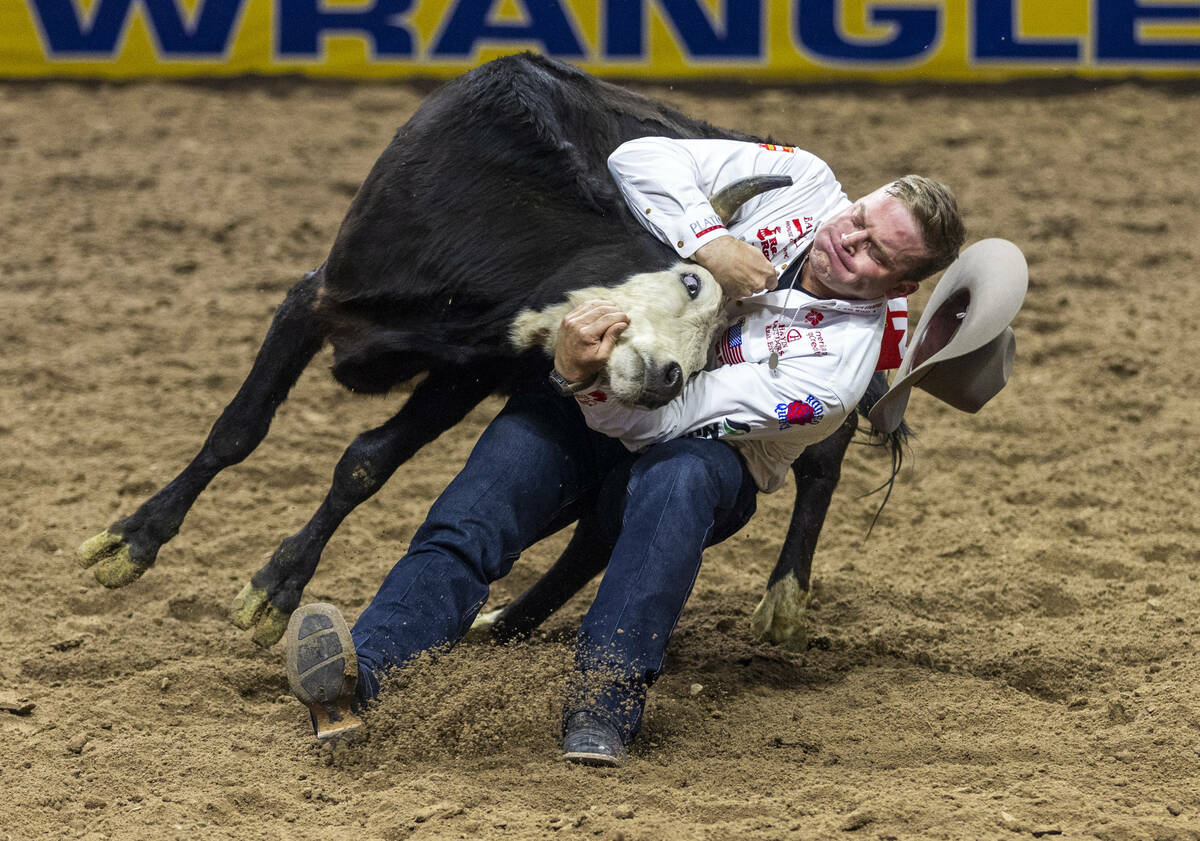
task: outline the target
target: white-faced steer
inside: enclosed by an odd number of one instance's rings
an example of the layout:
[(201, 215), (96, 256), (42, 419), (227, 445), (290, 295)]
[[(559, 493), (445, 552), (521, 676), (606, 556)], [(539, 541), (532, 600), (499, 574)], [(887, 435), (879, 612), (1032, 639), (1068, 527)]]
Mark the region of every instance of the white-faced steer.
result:
[(683, 262), (666, 271), (636, 275), (613, 288), (593, 287), (570, 291), (566, 301), (538, 310), (525, 311), (515, 318), (511, 330), (512, 343), (519, 351), (540, 345), (552, 356), (562, 318), (575, 307), (594, 298), (615, 302), (630, 318), (630, 327), (621, 335), (605, 370), (609, 392), (628, 403), (652, 407), (664, 404), (677, 394), (690, 376), (704, 368), (710, 345), (719, 330), (725, 326), (721, 288), (706, 269)]
[[(703, 360), (697, 349), (693, 358), (654, 358), (666, 345), (656, 323), (699, 308), (682, 283), (675, 253), (648, 233), (628, 211), (606, 168), (607, 157), (620, 143), (641, 136), (758, 139), (712, 126), (552, 60), (524, 54), (490, 62), (445, 85), (425, 101), (383, 152), (354, 199), (325, 262), (292, 288), (278, 310), (246, 380), (216, 422), (198, 454), (178, 476), (138, 508), (80, 546), (81, 559), (107, 587), (131, 584), (155, 562), (160, 547), (175, 535), (196, 498), (220, 471), (245, 459), (266, 435), (274, 412), (320, 347), (330, 342), (334, 351), (333, 376), (353, 392), (382, 393), (424, 374), (394, 418), (356, 437), (335, 468), (331, 488), (318, 510), (299, 532), (285, 540), (234, 600), (232, 620), (266, 646), (278, 641), (332, 534), (347, 514), (381, 487), (400, 464), (459, 420), (489, 394), (543, 386), (550, 360), (540, 347), (516, 350), (508, 337), (517, 315), (567, 301), (573, 290), (606, 291), (634, 277), (666, 272), (688, 305), (674, 313), (635, 318), (610, 373), (629, 386), (629, 398), (658, 405), (670, 398)], [(803, 454), (793, 467), (799, 488), (791, 527), (755, 622), (758, 634), (779, 642), (793, 633), (806, 600), (811, 557), (856, 419), (853, 415), (841, 429)], [(607, 559), (587, 546), (583, 525), (535, 599), (518, 602), (496, 633), (519, 633), (602, 569)], [(878, 375), (864, 404), (887, 388)], [(707, 297), (712, 280), (692, 269)], [(465, 232), (448, 242), (444, 231)]]

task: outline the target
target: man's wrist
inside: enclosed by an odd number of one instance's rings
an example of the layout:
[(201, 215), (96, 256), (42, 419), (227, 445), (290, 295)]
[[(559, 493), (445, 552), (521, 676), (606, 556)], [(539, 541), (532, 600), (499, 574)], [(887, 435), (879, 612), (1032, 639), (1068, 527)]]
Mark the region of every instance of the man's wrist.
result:
[(562, 352), (561, 348), (556, 350), (552, 362), (553, 370), (559, 374), (566, 382), (573, 384), (580, 383), (589, 384), (596, 378), (603, 367), (603, 363), (597, 363), (581, 362), (575, 355)]
[(563, 375), (556, 368), (552, 368), (549, 374), (549, 379), (552, 385), (561, 396), (568, 397), (580, 392), (591, 386), (597, 380), (598, 374), (593, 374), (581, 381), (575, 381)]

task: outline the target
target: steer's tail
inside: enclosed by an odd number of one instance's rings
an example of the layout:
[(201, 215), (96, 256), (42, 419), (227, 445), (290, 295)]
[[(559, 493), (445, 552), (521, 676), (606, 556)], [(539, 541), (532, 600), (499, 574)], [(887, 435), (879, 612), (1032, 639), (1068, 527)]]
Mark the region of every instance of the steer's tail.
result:
[(866, 443), (871, 446), (886, 447), (890, 455), (891, 465), (890, 475), (886, 481), (863, 496), (871, 495), (885, 489), (885, 494), (873, 518), (865, 539), (869, 537), (871, 532), (890, 496), (903, 462), (904, 451), (913, 432), (903, 419), (898, 427), (890, 433), (883, 432), (870, 425), (868, 414), (877, 401), (889, 390), (889, 384), (883, 372), (875, 372), (864, 395), (856, 408), (868, 424)]

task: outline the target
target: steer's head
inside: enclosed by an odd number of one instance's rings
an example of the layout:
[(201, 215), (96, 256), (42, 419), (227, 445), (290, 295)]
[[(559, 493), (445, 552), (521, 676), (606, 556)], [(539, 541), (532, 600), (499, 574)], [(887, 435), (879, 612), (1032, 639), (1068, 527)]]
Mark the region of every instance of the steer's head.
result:
[(511, 331), (512, 343), (520, 350), (540, 344), (553, 354), (562, 317), (574, 307), (591, 299), (611, 300), (630, 316), (630, 324), (621, 336), (605, 370), (611, 394), (625, 402), (655, 409), (677, 396), (689, 378), (704, 368), (710, 343), (724, 324), (721, 290), (709, 271), (692, 264), (680, 263), (666, 271), (635, 275), (614, 288), (593, 287), (570, 292), (567, 301), (540, 311), (525, 310), (515, 318)]

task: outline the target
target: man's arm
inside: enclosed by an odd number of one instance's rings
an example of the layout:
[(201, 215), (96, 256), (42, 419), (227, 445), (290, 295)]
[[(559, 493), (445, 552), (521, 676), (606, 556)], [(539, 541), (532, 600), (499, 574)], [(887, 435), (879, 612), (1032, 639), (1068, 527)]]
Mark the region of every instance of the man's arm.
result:
[[(590, 394), (578, 395), (589, 427), (619, 440), (632, 450), (690, 434), (751, 439), (776, 435), (785, 429), (818, 442), (844, 420), (846, 402), (830, 384), (841, 363), (833, 356), (782, 359), (773, 372), (766, 363), (741, 363), (698, 374), (684, 388), (683, 393), (659, 409), (650, 410), (629, 406), (614, 399), (598, 399)], [(569, 312), (560, 325), (554, 367), (571, 382), (585, 382), (595, 376), (607, 361), (619, 335), (628, 324), (628, 318), (611, 303), (593, 300)]]
[[(803, 150), (727, 140), (680, 140), (649, 136), (629, 141), (613, 152), (608, 161), (609, 170), (629, 207), (644, 227), (686, 259), (690, 259), (710, 270), (728, 295), (738, 298), (776, 287), (778, 272), (759, 248), (747, 241), (756, 231), (750, 220), (760, 219), (763, 225), (796, 216), (817, 216), (846, 199), (825, 163)], [(794, 184), (752, 199), (731, 220), (720, 220), (708, 198), (732, 182), (748, 176), (769, 174), (788, 175)], [(732, 234), (726, 227), (726, 221), (739, 230)]]
[(763, 290), (774, 290), (778, 281), (778, 276), (773, 266), (756, 247), (727, 234), (711, 240), (703, 245), (693, 253), (691, 259), (710, 271), (726, 295), (735, 299), (747, 297)]
[(603, 392), (603, 381), (587, 394), (577, 395), (589, 427), (619, 440), (630, 450), (640, 450), (650, 445), (690, 435), (745, 440), (768, 438), (785, 432), (809, 444), (823, 439), (845, 419), (847, 404), (826, 379), (813, 374), (829, 372), (819, 359), (782, 359), (773, 373), (765, 363), (742, 363), (700, 373), (686, 384), (681, 394), (664, 406), (653, 410), (630, 406), (614, 399), (597, 400), (595, 391)]

